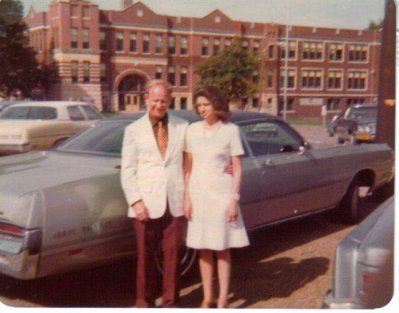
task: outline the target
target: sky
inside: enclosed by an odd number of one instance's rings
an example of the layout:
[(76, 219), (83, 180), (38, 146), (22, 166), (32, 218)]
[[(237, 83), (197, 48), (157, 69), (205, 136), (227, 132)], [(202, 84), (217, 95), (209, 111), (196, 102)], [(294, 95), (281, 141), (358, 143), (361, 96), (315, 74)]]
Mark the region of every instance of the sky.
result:
[[(177, 16), (184, 16), (203, 17), (215, 9), (219, 9), (232, 19), (236, 20), (285, 24), (311, 26), (339, 28), (363, 29), (368, 27), (370, 21), (378, 22), (384, 18), (385, 0), (140, 0), (156, 13)], [(19, 0), (23, 3), (26, 13), (31, 4), (38, 11), (45, 11), (50, 0)], [(91, 0), (91, 2), (99, 4), (100, 9), (107, 9), (120, 10), (120, 0)]]

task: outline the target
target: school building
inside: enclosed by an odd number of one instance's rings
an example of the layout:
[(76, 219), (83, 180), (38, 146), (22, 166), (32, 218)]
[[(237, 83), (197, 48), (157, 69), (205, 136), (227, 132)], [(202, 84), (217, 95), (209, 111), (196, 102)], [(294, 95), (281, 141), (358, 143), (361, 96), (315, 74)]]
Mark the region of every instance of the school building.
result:
[(74, 99), (90, 99), (101, 111), (136, 111), (144, 108), (144, 84), (151, 79), (166, 79), (173, 87), (173, 107), (177, 109), (192, 108), (191, 95), (200, 78), (194, 73), (197, 64), (218, 53), (231, 44), (234, 37), (239, 36), (243, 37), (243, 46), (260, 58), (260, 71), (253, 74), (253, 80), (261, 85), (260, 91), (251, 98), (244, 99), (245, 109), (285, 115), (289, 118), (308, 117), (320, 117), (322, 108), (326, 108), (329, 115), (335, 114), (353, 103), (377, 103), (381, 34), (380, 30), (359, 30), (332, 28), (311, 27), (233, 20), (218, 9), (201, 18), (163, 15), (159, 14), (140, 2), (131, 0), (122, 0), (120, 10), (101, 10), (98, 5), (86, 0), (52, 0), (47, 12), (36, 12), (32, 6), (25, 18), (29, 28), (30, 42), (37, 52), (39, 61), (45, 63), (56, 62), (59, 78), (51, 92), (51, 99), (57, 100)]

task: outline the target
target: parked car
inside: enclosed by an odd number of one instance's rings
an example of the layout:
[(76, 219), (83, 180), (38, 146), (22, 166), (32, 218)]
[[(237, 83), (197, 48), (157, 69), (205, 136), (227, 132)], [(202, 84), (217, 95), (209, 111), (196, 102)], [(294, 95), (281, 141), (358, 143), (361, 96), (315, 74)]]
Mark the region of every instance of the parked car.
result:
[(349, 234), (345, 237), (337, 247), (334, 266), (333, 289), (328, 292), (325, 298), (324, 306), (333, 309), (363, 309), (380, 308), (388, 304), (393, 295), (394, 277), (393, 271), (394, 269), (393, 257), (394, 253), (394, 227), (395, 215), (394, 198), (393, 196), (382, 204)]
[(342, 118), (338, 119), (335, 128), (335, 132), (338, 144), (341, 144), (347, 141), (351, 143), (370, 142), (375, 141), (376, 133), (377, 109), (377, 105), (371, 104), (363, 104), (361, 105), (353, 105), (347, 108)]
[(32, 150), (46, 149), (56, 145), (65, 140), (74, 134), (92, 125), (94, 122), (103, 118), (101, 114), (94, 109), (91, 105), (81, 102), (67, 102), (59, 101), (57, 102), (31, 102), (14, 104), (7, 107), (0, 115), (0, 155), (19, 153), (25, 152)]
[[(134, 242), (131, 223), (127, 217), (127, 203), (120, 185), (120, 155), (124, 129), (129, 123), (143, 115), (138, 113), (131, 116), (126, 115), (103, 120), (94, 126), (71, 138), (55, 149), (0, 158), (0, 273), (23, 279), (31, 279), (115, 260), (134, 253)], [(292, 128), (280, 118), (266, 114), (237, 111), (232, 114), (232, 122), (239, 126), (245, 152), (243, 159), (243, 182), (241, 190), (241, 207), (244, 220), (249, 231), (328, 210), (335, 210), (334, 217), (348, 223), (357, 222), (360, 213), (357, 204), (359, 186), (370, 186), (372, 190), (382, 187), (391, 180), (393, 173), (393, 153), (386, 144), (350, 145), (320, 149), (314, 149)], [(188, 110), (170, 112), (191, 122), (198, 120), (196, 115)], [(194, 257), (187, 249), (182, 261), (185, 272), (191, 265)]]
[(328, 122), (326, 128), (326, 130), (329, 136), (332, 137), (335, 135), (335, 132), (338, 121), (342, 118), (343, 114), (341, 113), (342, 114), (337, 114), (332, 117), (331, 121)]

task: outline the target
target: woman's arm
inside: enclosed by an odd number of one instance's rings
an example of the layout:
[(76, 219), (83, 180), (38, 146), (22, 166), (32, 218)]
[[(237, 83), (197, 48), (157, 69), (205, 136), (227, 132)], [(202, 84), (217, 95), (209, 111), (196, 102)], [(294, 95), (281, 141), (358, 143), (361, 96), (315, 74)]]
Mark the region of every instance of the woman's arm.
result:
[(189, 182), (191, 174), (192, 166), (192, 154), (187, 152), (184, 152), (184, 163), (183, 167), (184, 173), (184, 203), (184, 214), (187, 219), (190, 220), (192, 216), (192, 210), (191, 201), (189, 193)]
[(236, 219), (238, 214), (237, 207), (239, 201), (242, 176), (242, 166), (241, 157), (239, 156), (232, 156), (231, 159), (233, 171), (232, 176), (233, 174), (233, 185), (232, 196), (227, 214), (227, 221), (230, 222), (234, 222)]

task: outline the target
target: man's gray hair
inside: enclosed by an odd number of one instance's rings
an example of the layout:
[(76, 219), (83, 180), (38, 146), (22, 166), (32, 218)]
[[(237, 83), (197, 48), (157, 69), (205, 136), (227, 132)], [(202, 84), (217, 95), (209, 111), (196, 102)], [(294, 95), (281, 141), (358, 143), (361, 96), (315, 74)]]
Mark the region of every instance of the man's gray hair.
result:
[(169, 94), (170, 96), (172, 93), (172, 87), (169, 83), (159, 79), (155, 79), (147, 82), (145, 88), (145, 93), (148, 94), (151, 88), (155, 87), (156, 86), (161, 86), (165, 87)]

